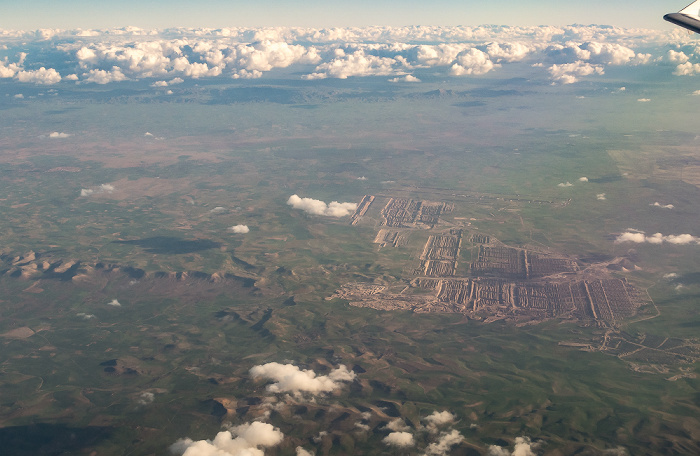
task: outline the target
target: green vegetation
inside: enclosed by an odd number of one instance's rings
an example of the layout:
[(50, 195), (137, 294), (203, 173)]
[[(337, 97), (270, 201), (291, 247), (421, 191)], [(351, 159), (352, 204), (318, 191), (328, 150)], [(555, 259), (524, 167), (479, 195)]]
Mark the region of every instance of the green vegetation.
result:
[[(577, 258), (583, 269), (601, 257), (626, 257), (638, 267), (614, 272), (648, 293), (655, 304), (618, 328), (630, 346), (641, 337), (697, 339), (700, 245), (613, 244), (616, 235), (630, 228), (667, 234), (697, 233), (699, 187), (673, 176), (679, 165), (663, 162), (683, 140), (650, 131), (626, 137), (630, 124), (652, 125), (648, 118), (607, 123), (618, 108), (612, 104), (593, 122), (590, 110), (559, 106), (545, 87), (540, 93), (523, 95), (522, 107), (512, 108), (509, 100), (494, 99), (478, 112), (454, 99), (396, 98), (322, 103), (310, 109), (272, 103), (216, 104), (83, 103), (76, 109), (55, 114), (52, 129), (84, 124), (81, 133), (59, 141), (42, 138), (24, 122), (56, 106), (38, 101), (6, 111), (13, 129), (0, 160), (0, 238), (2, 267), (0, 307), (0, 442), (29, 442), (16, 454), (39, 454), (50, 446), (74, 454), (164, 454), (177, 438), (212, 439), (224, 421), (239, 425), (269, 413), (269, 420), (291, 439), (268, 454), (293, 454), (295, 446), (315, 447), (316, 454), (382, 454), (385, 423), (397, 415), (414, 424), (434, 411), (448, 410), (459, 418), (453, 426), (467, 438), (460, 450), (484, 453), (490, 444), (508, 445), (519, 435), (540, 441), (542, 454), (595, 454), (622, 446), (631, 454), (692, 454), (700, 451), (699, 365), (627, 360), (559, 342), (588, 344), (606, 337), (605, 329), (583, 322), (548, 321), (535, 325), (471, 322), (462, 315), (377, 311), (327, 299), (341, 286), (351, 282), (378, 283), (400, 288), (406, 286), (430, 231), (414, 230), (400, 247), (374, 245), (382, 209), (376, 202), (361, 222), (307, 214), (285, 204), (292, 193), (325, 201), (358, 202), (366, 194), (444, 201), (456, 205), (441, 223), (488, 235), (515, 247), (535, 246)], [(260, 405), (270, 394), (248, 374), (251, 367), (273, 361), (293, 363), (323, 374), (340, 363), (356, 369), (358, 380), (314, 401), (290, 397), (288, 407), (269, 411)], [(465, 274), (476, 252), (464, 241), (457, 270)], [(514, 126), (508, 111), (526, 108), (525, 98), (532, 102), (530, 114)], [(360, 433), (354, 426), (370, 410), (370, 431)], [(651, 206), (656, 201), (675, 204), (674, 211)], [(246, 224), (250, 233), (234, 233), (229, 227)], [(322, 430), (330, 433), (329, 441), (312, 441)], [(47, 440), (31, 444), (38, 427)], [(61, 437), (73, 432), (82, 445)], [(549, 127), (555, 118), (564, 119), (555, 131)]]

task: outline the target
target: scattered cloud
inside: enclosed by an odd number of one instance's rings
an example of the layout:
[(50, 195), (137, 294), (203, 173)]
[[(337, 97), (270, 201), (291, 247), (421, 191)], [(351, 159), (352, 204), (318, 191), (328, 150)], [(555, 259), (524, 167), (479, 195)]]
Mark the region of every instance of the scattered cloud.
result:
[(233, 427), (228, 430), (219, 432), (213, 440), (204, 440), (194, 441), (189, 438), (180, 439), (168, 448), (174, 455), (198, 456), (263, 456), (265, 452), (261, 449), (275, 446), (282, 442), (284, 435), (281, 431), (269, 424), (256, 421)]
[(640, 98), (636, 101), (641, 102), (649, 102), (652, 100), (648, 98)]
[(449, 71), (449, 74), (453, 76), (476, 75), (483, 75), (502, 65), (496, 64), (491, 61), (488, 54), (476, 48), (472, 48), (467, 51), (461, 52), (456, 58)]
[(83, 74), (83, 82), (90, 83), (94, 83), (102, 85), (107, 84), (112, 82), (116, 82), (123, 81), (128, 79), (123, 73), (119, 67), (113, 66), (111, 71), (102, 70), (98, 69), (93, 69)]
[(55, 132), (51, 132), (48, 136), (50, 138), (56, 138), (60, 139), (67, 138), (72, 136), (72, 134), (70, 134), (62, 132), (58, 132), (54, 131)]
[(678, 274), (676, 273), (668, 273), (663, 275), (663, 278), (667, 280), (672, 280), (677, 278), (678, 276)]
[(95, 194), (106, 193), (111, 193), (115, 191), (115, 187), (110, 184), (102, 184), (96, 188), (81, 189), (80, 196), (85, 197)]
[(440, 436), (437, 442), (430, 443), (423, 454), (426, 456), (431, 456), (446, 455), (452, 447), (459, 444), (466, 439), (456, 430), (453, 430), (449, 432), (443, 432)]
[(668, 204), (664, 205), (658, 202), (653, 202), (655, 203), (650, 204), (650, 206), (657, 207), (665, 209), (673, 209), (676, 207), (672, 204)]
[(553, 81), (562, 84), (572, 84), (578, 81), (580, 77), (587, 76), (595, 74), (600, 75), (604, 74), (604, 68), (600, 65), (595, 65), (585, 62), (579, 60), (579, 61), (559, 65), (555, 64), (549, 67), (548, 71)]
[(568, 182), (563, 183), (563, 182), (556, 185), (559, 187), (571, 187), (575, 184), (571, 184), (573, 183), (566, 181)]
[(113, 300), (107, 303), (107, 305), (115, 307), (121, 307), (121, 305), (117, 299), (113, 299)]
[(448, 411), (443, 411), (441, 412), (435, 411), (430, 415), (424, 417), (423, 420), (430, 425), (436, 426), (440, 426), (454, 422), (455, 418), (453, 414)]
[(250, 373), (253, 378), (260, 378), (273, 381), (275, 382), (267, 386), (267, 390), (273, 393), (290, 392), (296, 394), (303, 393), (318, 394), (331, 392), (341, 387), (344, 382), (353, 382), (357, 375), (342, 364), (327, 375), (318, 375), (312, 370), (302, 370), (298, 367), (292, 364), (282, 364), (273, 362), (256, 366), (250, 369)]
[(340, 203), (336, 201), (334, 201), (328, 204), (322, 201), (309, 198), (302, 198), (295, 194), (289, 197), (287, 204), (293, 207), (293, 208), (302, 210), (307, 213), (313, 215), (319, 215), (333, 217), (341, 217), (349, 215), (356, 210), (358, 204), (349, 202)]
[(77, 316), (85, 320), (95, 319), (96, 317), (94, 314), (78, 313)]
[(314, 453), (307, 450), (300, 446), (297, 446), (295, 452), (296, 450), (296, 456), (314, 456)]
[(661, 244), (666, 243), (680, 245), (700, 244), (700, 238), (693, 236), (690, 234), (668, 235), (664, 235), (661, 233), (656, 233), (648, 237), (643, 231), (634, 230), (630, 230), (617, 236), (614, 242), (617, 243), (626, 243), (624, 242), (640, 243)]
[(353, 425), (357, 428), (361, 430), (366, 432), (370, 430), (371, 429), (369, 425), (361, 422), (357, 422)]
[(411, 433), (407, 432), (393, 432), (389, 434), (382, 440), (386, 445), (401, 448), (406, 448), (413, 447), (415, 444), (414, 437)]
[(606, 200), (606, 193), (600, 193), (596, 195), (596, 199), (599, 200)]
[(210, 213), (215, 214), (223, 213), (227, 211), (228, 210), (224, 207), (218, 206), (209, 211)]
[(514, 447), (512, 452), (505, 448), (495, 445), (491, 445), (488, 449), (487, 456), (536, 456), (533, 450), (537, 448), (537, 444), (531, 442), (531, 440), (527, 437), (517, 437), (515, 440)]
[(31, 83), (43, 85), (52, 85), (61, 81), (61, 76), (55, 69), (51, 68), (47, 69), (45, 67), (41, 67), (36, 70), (23, 70), (16, 73), (15, 78), (20, 82), (27, 83)]
[(580, 177), (579, 180), (581, 182), (587, 182), (590, 180), (586, 177)]
[(397, 432), (407, 431), (410, 430), (410, 427), (406, 425), (405, 421), (401, 418), (395, 418), (395, 419), (389, 422), (385, 427), (385, 429)]
[(146, 405), (150, 404), (154, 401), (155, 397), (154, 393), (150, 392), (142, 392), (139, 396), (137, 402), (141, 405)]
[(249, 232), (250, 230), (248, 226), (246, 225), (239, 224), (229, 228), (233, 233), (240, 234), (244, 234)]
[(24, 97), (24, 95), (20, 93), (19, 94), (15, 94), (14, 97), (14, 98), (19, 99), (23, 99)]
[(420, 82), (422, 81), (418, 78), (412, 75), (406, 75), (402, 77), (397, 77), (389, 79), (388, 82), (396, 83), (403, 82)]

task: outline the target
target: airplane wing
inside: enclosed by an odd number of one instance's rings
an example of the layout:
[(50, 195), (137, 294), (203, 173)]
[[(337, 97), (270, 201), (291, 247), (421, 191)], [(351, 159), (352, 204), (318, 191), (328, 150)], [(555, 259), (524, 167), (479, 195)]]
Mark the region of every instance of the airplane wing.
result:
[(677, 13), (672, 13), (666, 14), (663, 18), (667, 21), (675, 24), (697, 33), (700, 33), (700, 0), (697, 0), (684, 8)]

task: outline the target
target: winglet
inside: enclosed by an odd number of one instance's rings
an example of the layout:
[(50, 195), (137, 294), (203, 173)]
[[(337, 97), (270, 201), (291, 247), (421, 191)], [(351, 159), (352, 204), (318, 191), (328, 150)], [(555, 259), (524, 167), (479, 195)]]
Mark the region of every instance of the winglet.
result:
[(666, 14), (663, 18), (667, 21), (697, 33), (700, 33), (700, 0), (697, 0), (692, 3), (681, 10), (677, 13), (672, 13)]

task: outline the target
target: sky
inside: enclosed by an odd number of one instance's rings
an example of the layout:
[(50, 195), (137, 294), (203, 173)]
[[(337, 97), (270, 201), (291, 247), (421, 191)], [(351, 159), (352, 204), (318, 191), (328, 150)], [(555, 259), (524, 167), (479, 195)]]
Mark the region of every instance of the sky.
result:
[(395, 26), (410, 25), (440, 25), (447, 26), (492, 24), (518, 26), (588, 24), (612, 25), (629, 28), (671, 29), (671, 25), (661, 19), (664, 14), (677, 11), (684, 7), (687, 0), (672, 2), (645, 0), (590, 0), (586, 1), (532, 0), (527, 2), (520, 0), (434, 0), (429, 2), (424, 0), (345, 0), (267, 0), (263, 1), (207, 0), (196, 2), (180, 0), (152, 0), (148, 1), (128, 0), (26, 0), (22, 2), (4, 2), (0, 19), (0, 29), (13, 30), (34, 30), (42, 28), (81, 29), (132, 26), (147, 28), (188, 27), (251, 27), (274, 26), (309, 27), (315, 28), (381, 25)]

